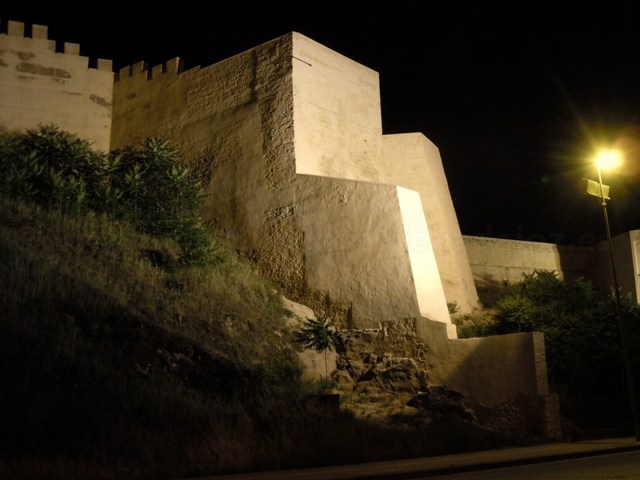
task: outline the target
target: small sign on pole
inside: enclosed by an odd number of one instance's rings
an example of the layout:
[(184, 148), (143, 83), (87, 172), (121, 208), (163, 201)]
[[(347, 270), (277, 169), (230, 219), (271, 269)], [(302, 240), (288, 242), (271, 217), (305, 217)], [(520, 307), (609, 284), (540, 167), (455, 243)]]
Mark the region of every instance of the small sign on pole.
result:
[(608, 200), (610, 199), (609, 194), (609, 186), (602, 184), (602, 192), (600, 191), (601, 183), (592, 180), (586, 179), (586, 193), (588, 194), (602, 199), (604, 193), (604, 199)]

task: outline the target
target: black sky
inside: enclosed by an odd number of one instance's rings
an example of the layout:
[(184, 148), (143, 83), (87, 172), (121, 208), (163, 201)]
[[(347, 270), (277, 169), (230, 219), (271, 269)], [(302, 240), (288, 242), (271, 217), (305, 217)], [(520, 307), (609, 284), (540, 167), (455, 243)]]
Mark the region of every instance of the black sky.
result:
[(640, 54), (640, 2), (624, 1), (382, 1), (378, 7), (373, 1), (175, 2), (166, 6), (158, 2), (115, 1), (58, 2), (22, 1), (0, 7), (3, 33), (8, 19), (48, 25), (50, 39), (80, 43), (82, 56), (113, 59), (115, 69), (142, 60), (154, 65), (180, 55), (188, 67), (208, 65), (294, 30), (380, 73), (383, 133), (422, 132), (439, 147), (463, 234), (566, 243), (587, 243), (603, 236), (603, 223), (597, 199), (583, 195), (581, 178), (596, 178), (594, 169), (587, 166), (586, 157), (598, 142), (623, 146), (627, 153), (627, 175), (607, 174), (604, 181), (612, 186), (610, 213), (613, 234), (640, 227)]

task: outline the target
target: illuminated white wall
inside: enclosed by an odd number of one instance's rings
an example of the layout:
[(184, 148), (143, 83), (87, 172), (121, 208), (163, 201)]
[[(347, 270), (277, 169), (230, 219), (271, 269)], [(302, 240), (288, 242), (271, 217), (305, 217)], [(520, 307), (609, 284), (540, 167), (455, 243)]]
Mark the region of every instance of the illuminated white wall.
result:
[[(150, 70), (144, 62), (121, 69), (114, 91), (114, 122), (112, 146), (134, 144), (155, 131), (172, 140), (189, 160), (213, 154), (211, 183), (207, 187), (205, 219), (223, 228), (236, 248), (254, 257), (261, 271), (278, 283), (289, 297), (321, 308), (320, 297), (345, 307), (350, 322), (359, 327), (377, 326), (379, 322), (422, 315), (449, 325), (449, 334), (454, 336), (431, 237), (435, 231), (424, 211), (424, 200), (411, 184), (398, 189), (395, 174), (388, 157), (384, 157), (378, 73), (294, 32), (208, 67), (181, 71), (176, 60)], [(420, 175), (439, 175), (423, 157), (425, 167)], [(419, 155), (413, 155), (411, 162), (419, 163)]]
[(383, 166), (379, 163), (382, 136), (379, 78), (378, 73), (300, 34), (293, 33), (293, 56), (292, 60), (294, 129), (296, 158), (296, 172), (300, 173), (363, 181), (381, 182)]
[(447, 304), (435, 255), (421, 200), (419, 193), (402, 187), (397, 187), (398, 196), (411, 268), (415, 285), (419, 308), (422, 316), (449, 324), (448, 333), (449, 338), (455, 338), (455, 327), (447, 320), (449, 317)]
[(109, 149), (113, 84), (112, 64), (110, 60), (97, 59), (97, 68), (89, 68), (89, 58), (80, 55), (80, 44), (64, 42), (63, 52), (56, 52), (56, 40), (48, 40), (48, 27), (34, 24), (31, 28), (31, 37), (25, 36), (25, 26), (22, 22), (8, 21), (7, 34), (0, 34), (0, 126), (10, 130), (22, 131), (34, 128), (41, 124), (54, 124), (61, 128), (91, 142), (95, 148), (105, 151)]

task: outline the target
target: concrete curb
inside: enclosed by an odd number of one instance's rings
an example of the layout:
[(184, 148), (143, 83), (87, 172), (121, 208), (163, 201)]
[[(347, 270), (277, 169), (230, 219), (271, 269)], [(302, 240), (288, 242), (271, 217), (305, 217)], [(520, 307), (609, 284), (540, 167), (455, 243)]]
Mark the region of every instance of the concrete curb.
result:
[(455, 465), (439, 468), (426, 468), (422, 470), (414, 470), (410, 472), (402, 472), (371, 476), (351, 477), (355, 480), (405, 480), (424, 477), (425, 475), (432, 476), (462, 473), (485, 470), (504, 467), (528, 465), (547, 462), (573, 459), (599, 455), (620, 453), (637, 450), (640, 450), (640, 443), (635, 443), (624, 446), (603, 446), (603, 448), (579, 450), (569, 452), (557, 453), (550, 453), (546, 455), (532, 457), (528, 456), (511, 458), (507, 454), (500, 459), (493, 461)]

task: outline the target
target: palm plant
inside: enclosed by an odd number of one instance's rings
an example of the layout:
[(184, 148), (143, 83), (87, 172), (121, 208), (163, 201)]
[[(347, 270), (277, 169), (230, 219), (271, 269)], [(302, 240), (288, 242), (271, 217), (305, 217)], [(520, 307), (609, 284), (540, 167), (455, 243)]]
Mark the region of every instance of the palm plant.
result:
[(325, 316), (321, 316), (316, 319), (306, 319), (300, 329), (295, 332), (295, 341), (306, 349), (312, 349), (319, 353), (324, 353), (325, 375), (325, 387), (328, 387), (328, 374), (327, 351), (335, 349), (339, 345), (339, 341), (336, 328), (332, 324), (329, 318)]

